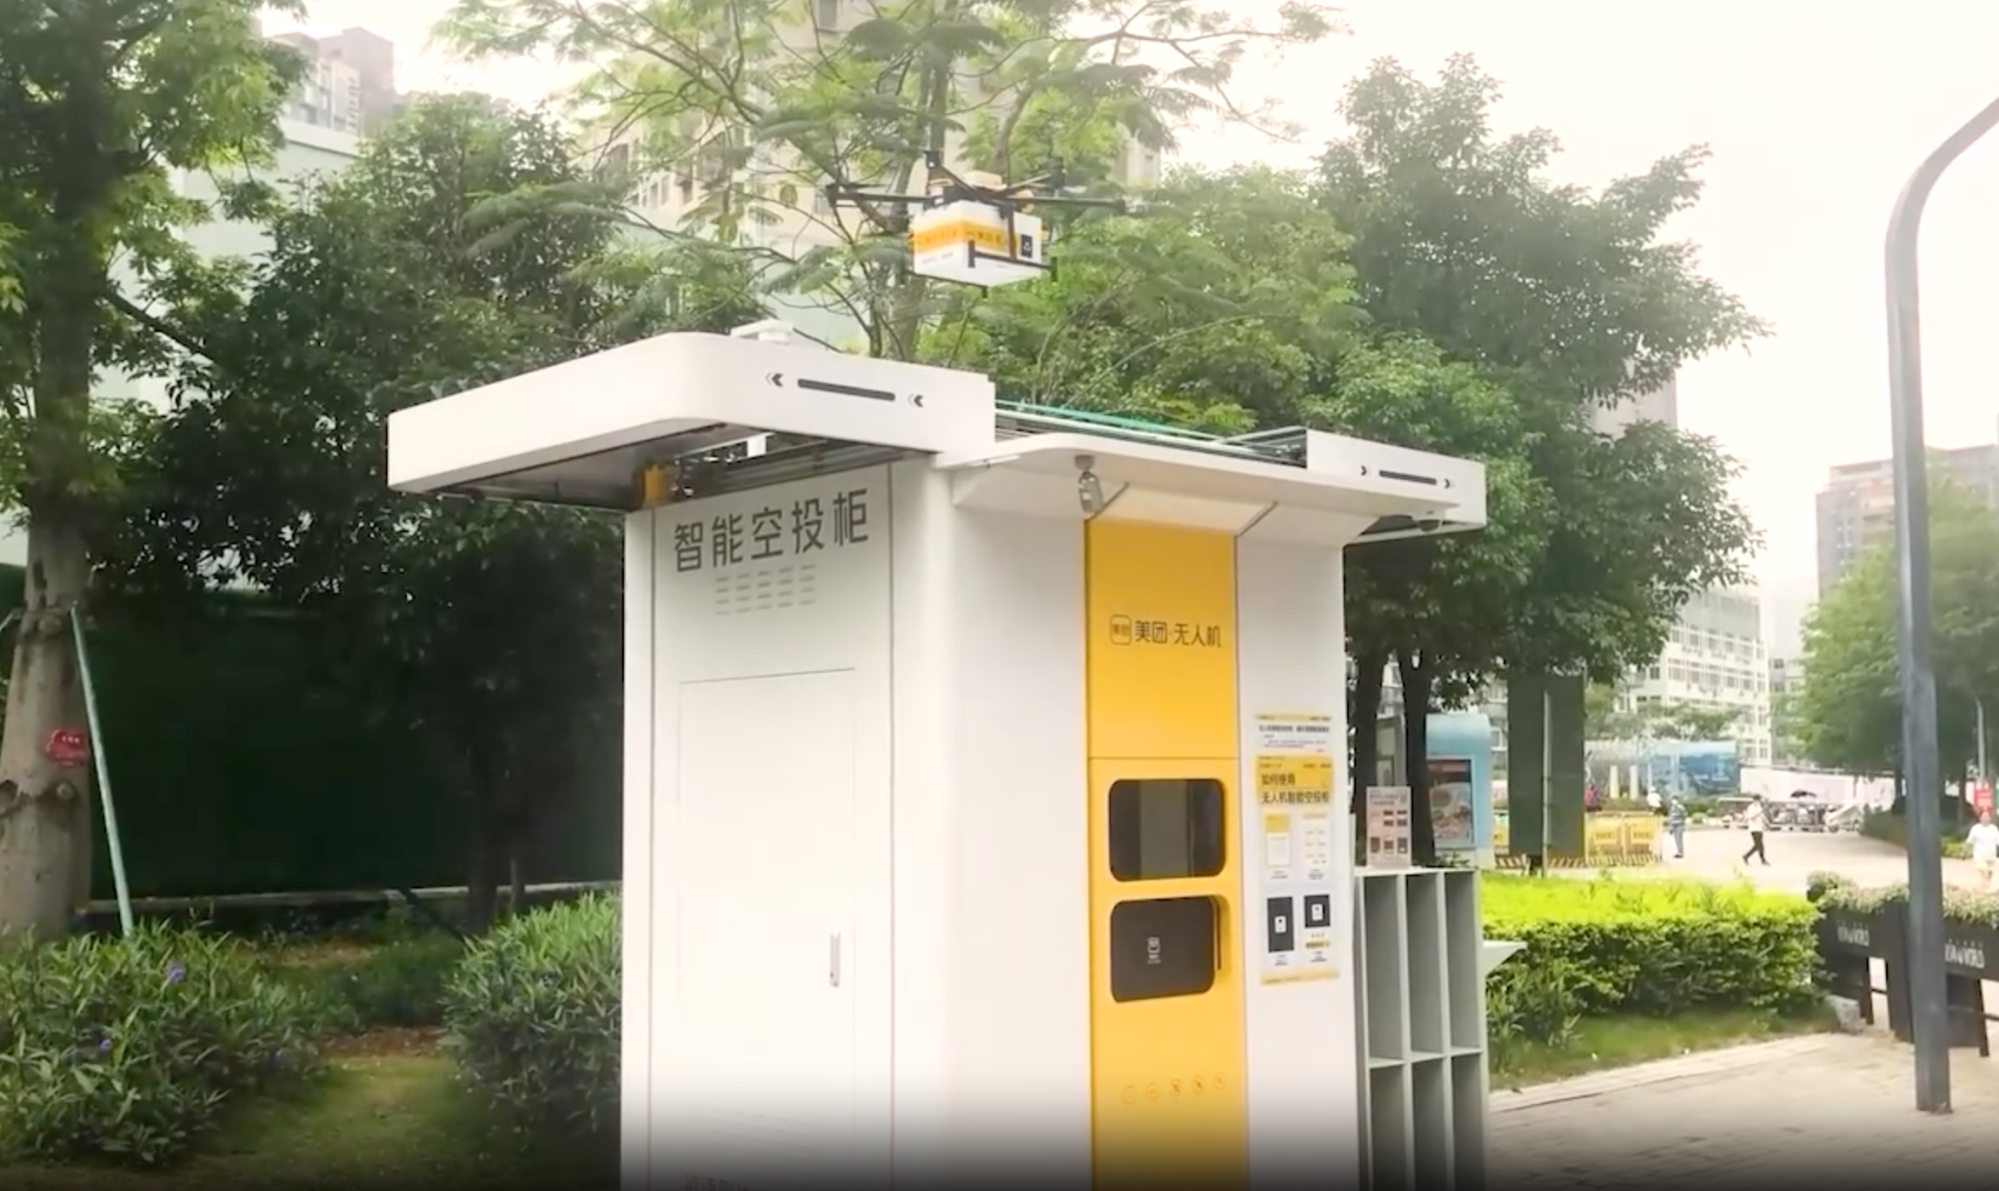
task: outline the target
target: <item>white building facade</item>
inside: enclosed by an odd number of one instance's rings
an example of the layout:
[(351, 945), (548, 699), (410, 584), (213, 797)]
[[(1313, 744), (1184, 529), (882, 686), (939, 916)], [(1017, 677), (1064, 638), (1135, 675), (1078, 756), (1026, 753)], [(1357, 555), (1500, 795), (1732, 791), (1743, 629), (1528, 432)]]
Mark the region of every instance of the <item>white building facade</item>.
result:
[(1770, 687), (1770, 666), (1762, 636), (1760, 599), (1751, 589), (1725, 589), (1698, 594), (1685, 606), (1659, 658), (1649, 666), (1634, 669), (1618, 692), (1619, 710), (1642, 713), (1680, 704), (1730, 711), (1735, 717), (1732, 736), (1738, 743), (1743, 764), (1766, 765), (1772, 758)]

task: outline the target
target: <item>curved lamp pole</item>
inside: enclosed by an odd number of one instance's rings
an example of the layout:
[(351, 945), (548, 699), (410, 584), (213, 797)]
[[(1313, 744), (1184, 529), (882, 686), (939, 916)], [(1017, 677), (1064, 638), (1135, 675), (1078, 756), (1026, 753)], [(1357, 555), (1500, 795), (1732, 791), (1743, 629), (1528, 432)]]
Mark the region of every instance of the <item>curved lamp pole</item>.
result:
[(1999, 123), (1999, 101), (1994, 101), (1937, 147), (1914, 171), (1894, 205), (1886, 236), (1885, 254), (1899, 595), (1898, 632), (1900, 688), (1903, 710), (1903, 754), (1907, 761), (1909, 929), (1908, 947), (1917, 1108), (1925, 1112), (1948, 1113), (1951, 1107), (1943, 945), (1938, 738), (1935, 680), (1931, 655), (1931, 587), (1925, 442), (1922, 399), (1918, 267), (1918, 236), (1923, 209), (1940, 175), (1965, 151)]

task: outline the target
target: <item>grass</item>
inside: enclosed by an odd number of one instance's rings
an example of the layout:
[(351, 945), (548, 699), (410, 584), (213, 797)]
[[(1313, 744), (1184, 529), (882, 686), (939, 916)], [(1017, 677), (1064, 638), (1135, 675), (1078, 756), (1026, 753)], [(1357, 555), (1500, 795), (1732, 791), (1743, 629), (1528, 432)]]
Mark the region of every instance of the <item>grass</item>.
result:
[(1494, 921), (1601, 921), (1607, 913), (1643, 918), (1710, 913), (1724, 906), (1742, 909), (1803, 904), (1803, 898), (1791, 893), (1759, 890), (1744, 881), (1723, 884), (1691, 878), (1663, 877), (1621, 878), (1603, 873), (1587, 881), (1557, 881), (1521, 874), (1485, 872), (1480, 875), (1480, 899), (1489, 934)]
[(369, 1191), (408, 1188), (475, 1188), (510, 1191), (559, 1186), (584, 1191), (612, 1191), (617, 1185), (615, 1144), (603, 1139), (531, 1153), (498, 1128), (483, 1106), (456, 1082), (450, 1058), (436, 1054), (339, 1058), (324, 1083), (302, 1096), (248, 1106), (210, 1146), (169, 1171), (147, 1172), (80, 1166), (0, 1169), (0, 1185), (15, 1191), (172, 1191), (197, 1188), (219, 1191), (342, 1189)]
[(1679, 1056), (1684, 1054), (1813, 1033), (1830, 1032), (1838, 1027), (1832, 1010), (1816, 1006), (1809, 1011), (1788, 1016), (1765, 1011), (1727, 1009), (1689, 1010), (1667, 1017), (1612, 1015), (1582, 1018), (1577, 1022), (1572, 1042), (1559, 1048), (1524, 1040), (1512, 1043), (1493, 1056), (1492, 1082), (1495, 1090), (1543, 1083), (1582, 1074)]

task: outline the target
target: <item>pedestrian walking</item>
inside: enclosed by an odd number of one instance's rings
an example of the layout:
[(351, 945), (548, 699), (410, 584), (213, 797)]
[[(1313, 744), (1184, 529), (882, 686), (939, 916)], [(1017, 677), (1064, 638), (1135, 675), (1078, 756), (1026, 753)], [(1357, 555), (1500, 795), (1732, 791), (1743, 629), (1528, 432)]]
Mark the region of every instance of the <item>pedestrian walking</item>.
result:
[(1758, 794), (1752, 797), (1744, 812), (1744, 819), (1751, 838), (1751, 846), (1741, 859), (1746, 865), (1752, 856), (1758, 858), (1764, 866), (1770, 866), (1765, 849), (1765, 835), (1768, 824), (1768, 817), (1762, 796)]
[(1978, 823), (1968, 832), (1967, 843), (1974, 866), (1978, 874), (1981, 888), (1985, 892), (1995, 892), (1995, 874), (1999, 872), (1999, 826), (1994, 825), (1992, 811), (1982, 811)]
[(1687, 816), (1687, 811), (1684, 803), (1679, 795), (1675, 793), (1666, 812), (1666, 828), (1675, 848), (1674, 859), (1684, 859), (1684, 840)]

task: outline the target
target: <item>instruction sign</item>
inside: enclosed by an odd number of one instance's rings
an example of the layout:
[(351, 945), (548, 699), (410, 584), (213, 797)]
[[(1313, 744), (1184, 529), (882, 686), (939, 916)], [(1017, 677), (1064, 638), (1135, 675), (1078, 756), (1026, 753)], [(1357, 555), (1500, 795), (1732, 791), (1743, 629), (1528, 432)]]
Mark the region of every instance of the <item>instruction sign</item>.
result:
[(1366, 791), (1367, 866), (1379, 868), (1408, 867), (1411, 862), (1411, 790), (1405, 786), (1372, 786)]
[(1260, 845), (1255, 851), (1264, 899), (1264, 950), (1259, 979), (1265, 984), (1330, 979), (1338, 975), (1332, 888), (1334, 844), (1333, 793), (1337, 785), (1331, 716), (1312, 714), (1264, 713), (1255, 717), (1251, 768), (1255, 820), (1260, 826)]

